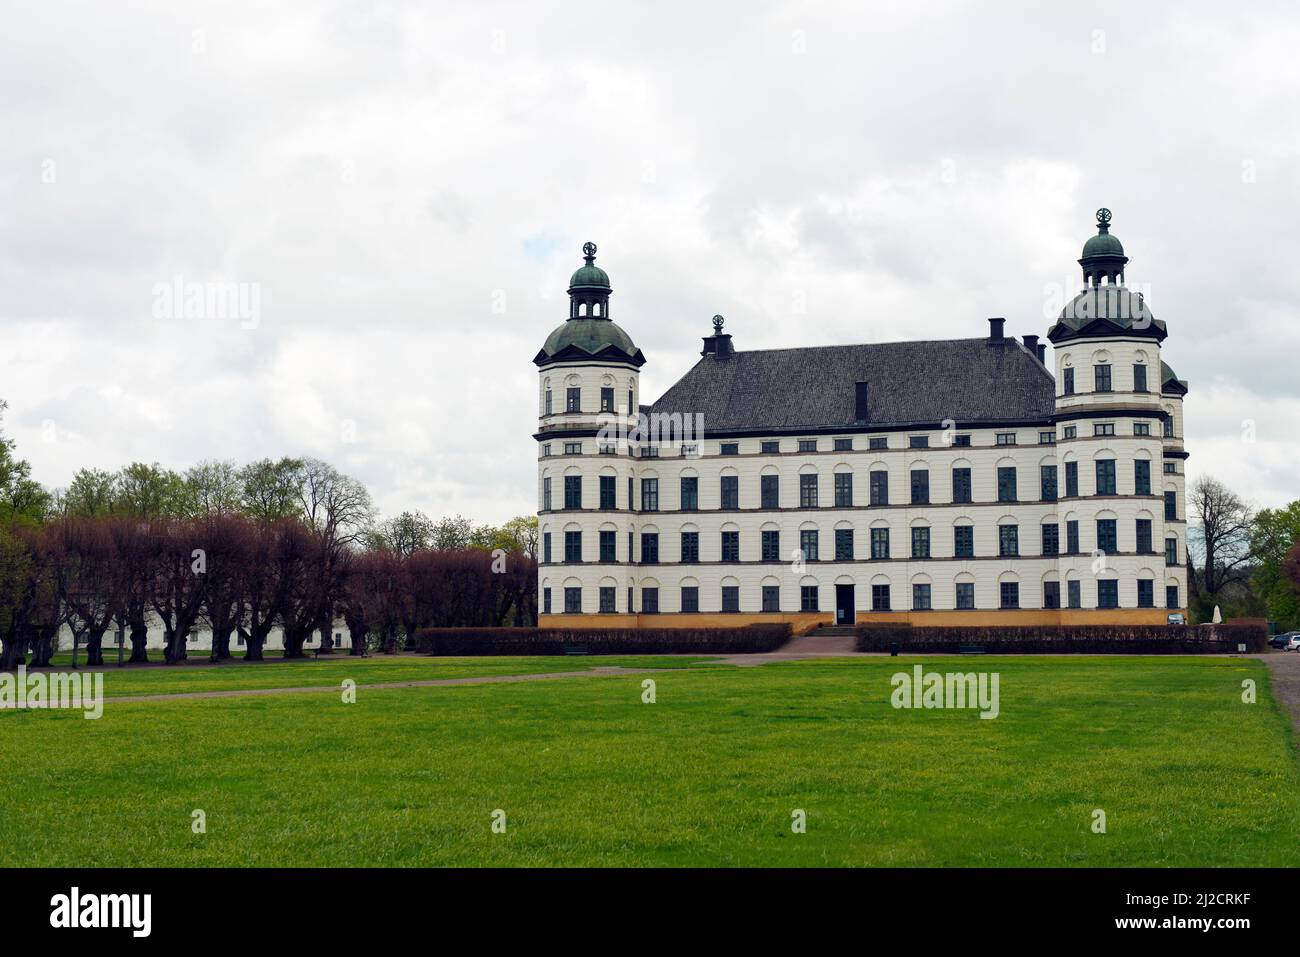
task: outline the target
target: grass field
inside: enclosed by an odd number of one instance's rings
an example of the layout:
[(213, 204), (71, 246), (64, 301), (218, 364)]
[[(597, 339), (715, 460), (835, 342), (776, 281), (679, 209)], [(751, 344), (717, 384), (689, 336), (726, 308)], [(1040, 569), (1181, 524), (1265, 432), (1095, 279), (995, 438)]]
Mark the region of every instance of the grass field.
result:
[[(1294, 865), (1300, 862), (1300, 775), (1288, 724), (1268, 695), (1268, 672), (1258, 660), (1217, 658), (826, 659), (745, 667), (690, 663), (656, 675), (657, 703), (643, 704), (640, 675), (359, 692), (355, 705), (335, 693), (108, 703), (100, 721), (61, 711), (0, 711), (0, 771), (7, 799), (0, 808), (0, 865), (38, 865)], [(983, 721), (971, 710), (894, 710), (889, 676), (918, 662), (930, 670), (980, 670), (1000, 673), (1000, 717)], [(347, 662), (356, 681), (409, 680), (405, 667), (487, 673), (574, 670), (575, 660), (562, 658)], [(311, 669), (343, 664), (303, 662), (222, 671), (207, 679), (251, 684), (301, 668), (286, 685), (307, 684)], [(134, 672), (153, 692), (197, 689), (187, 672)], [(1241, 679), (1257, 680), (1259, 703), (1241, 702)], [(806, 811), (807, 833), (791, 833), (793, 810)], [(206, 834), (191, 833), (193, 810), (206, 812)], [(1107, 834), (1092, 833), (1094, 809), (1105, 810)], [(505, 811), (505, 834), (490, 829), (495, 809)]]

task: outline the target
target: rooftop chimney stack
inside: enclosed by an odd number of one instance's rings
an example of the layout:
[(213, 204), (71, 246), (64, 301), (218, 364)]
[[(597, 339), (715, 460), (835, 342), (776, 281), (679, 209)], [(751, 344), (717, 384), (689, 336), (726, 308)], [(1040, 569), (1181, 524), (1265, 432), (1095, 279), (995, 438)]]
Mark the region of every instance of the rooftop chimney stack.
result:
[(1000, 344), (1004, 338), (1004, 333), (1005, 317), (989, 317), (990, 331), (989, 339), (990, 343), (996, 343)]
[(855, 383), (855, 418), (857, 422), (866, 422), (868, 418), (869, 385), (864, 381), (859, 381)]
[(1026, 350), (1032, 355), (1036, 356), (1038, 351), (1038, 336), (1026, 334), (1022, 336), (1023, 344)]
[(1046, 343), (1039, 343), (1037, 346), (1037, 354), (1039, 362), (1045, 366), (1046, 352)]

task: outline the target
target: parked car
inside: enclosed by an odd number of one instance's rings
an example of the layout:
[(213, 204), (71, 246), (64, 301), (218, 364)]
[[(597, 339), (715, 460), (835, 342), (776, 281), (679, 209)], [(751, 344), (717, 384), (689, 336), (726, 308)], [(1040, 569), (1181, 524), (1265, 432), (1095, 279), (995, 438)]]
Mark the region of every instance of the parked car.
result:
[(1274, 635), (1269, 637), (1268, 644), (1271, 648), (1282, 650), (1286, 649), (1292, 636), (1291, 632)]
[(1285, 650), (1296, 651), (1300, 650), (1300, 634), (1294, 634), (1289, 637), (1289, 640)]

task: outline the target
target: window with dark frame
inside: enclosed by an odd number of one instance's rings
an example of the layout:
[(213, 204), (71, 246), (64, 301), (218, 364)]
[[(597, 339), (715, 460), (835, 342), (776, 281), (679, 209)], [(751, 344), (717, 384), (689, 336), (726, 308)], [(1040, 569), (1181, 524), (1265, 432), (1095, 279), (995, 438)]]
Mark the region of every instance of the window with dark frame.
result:
[(817, 508), (818, 500), (817, 475), (813, 473), (807, 473), (799, 475), (800, 508)]
[(738, 562), (740, 560), (739, 549), (739, 531), (724, 531), (721, 532), (721, 561), (728, 563)]
[(800, 533), (800, 550), (805, 561), (819, 561), (819, 533), (817, 529), (802, 529)]
[(692, 564), (699, 562), (699, 531), (683, 531), (680, 533), (681, 563)]
[(760, 506), (765, 509), (774, 509), (779, 508), (779, 475), (775, 474), (760, 475)]

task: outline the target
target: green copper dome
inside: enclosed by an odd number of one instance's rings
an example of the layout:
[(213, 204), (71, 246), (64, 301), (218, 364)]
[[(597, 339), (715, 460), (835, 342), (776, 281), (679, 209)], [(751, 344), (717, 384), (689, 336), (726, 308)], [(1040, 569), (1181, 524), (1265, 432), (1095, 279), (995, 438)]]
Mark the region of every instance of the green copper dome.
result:
[(1125, 256), (1122, 244), (1117, 237), (1106, 232), (1091, 237), (1084, 245), (1081, 259), (1105, 256), (1121, 257)]
[(570, 288), (591, 286), (609, 288), (610, 284), (608, 274), (601, 268), (592, 264), (588, 264), (581, 267), (574, 272), (569, 283)]
[(574, 347), (593, 356), (608, 347), (612, 346), (630, 356), (638, 351), (630, 336), (611, 320), (593, 317), (581, 317), (568, 320), (549, 334), (542, 351), (549, 356), (555, 356), (566, 348)]

